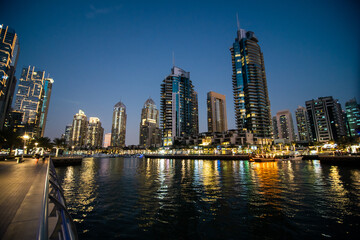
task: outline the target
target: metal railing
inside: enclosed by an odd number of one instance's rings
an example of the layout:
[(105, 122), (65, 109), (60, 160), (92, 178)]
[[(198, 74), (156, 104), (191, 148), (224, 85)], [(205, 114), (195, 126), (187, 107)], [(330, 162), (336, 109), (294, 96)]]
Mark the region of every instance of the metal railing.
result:
[[(75, 225), (67, 209), (66, 201), (65, 200), (63, 190), (57, 179), (57, 175), (54, 166), (50, 157), (49, 158), (45, 182), (45, 186), (43, 198), (42, 203), (42, 209), (37, 240), (46, 240), (51, 239), (58, 240), (77, 240), (78, 237)], [(50, 220), (52, 224), (48, 224)]]

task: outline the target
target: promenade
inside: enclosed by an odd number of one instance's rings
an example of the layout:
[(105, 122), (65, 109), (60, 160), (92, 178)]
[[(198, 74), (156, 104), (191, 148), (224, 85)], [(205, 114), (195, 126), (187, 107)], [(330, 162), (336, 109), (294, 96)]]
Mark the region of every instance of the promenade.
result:
[(39, 160), (37, 164), (35, 159), (26, 159), (26, 157), (24, 162), (18, 164), (15, 160), (9, 161), (0, 161), (0, 239), (6, 240), (9, 239), (34, 239), (36, 238), (39, 225), (46, 174), (48, 161)]

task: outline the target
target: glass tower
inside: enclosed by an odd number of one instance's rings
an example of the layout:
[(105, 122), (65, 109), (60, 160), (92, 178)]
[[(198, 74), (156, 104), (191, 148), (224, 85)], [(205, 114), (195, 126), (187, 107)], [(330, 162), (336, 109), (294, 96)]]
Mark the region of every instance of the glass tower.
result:
[(156, 107), (155, 103), (154, 102), (150, 97), (145, 103), (142, 109), (140, 127), (139, 145), (145, 147), (145, 148), (152, 147), (160, 146), (161, 142), (161, 138), (159, 126), (159, 111)]
[(182, 69), (174, 66), (170, 75), (166, 77), (161, 85), (161, 113), (162, 135), (163, 145), (168, 146), (173, 144), (174, 137), (178, 137), (198, 134), (198, 117), (197, 94), (194, 90), (194, 87), (190, 78), (190, 73), (185, 71)]
[(73, 121), (71, 129), (70, 138), (70, 145), (72, 146), (76, 146), (80, 147), (85, 146), (86, 142), (87, 126), (87, 117), (83, 111), (81, 110), (80, 109), (78, 113), (74, 115)]
[(259, 45), (258, 44), (258, 40), (253, 32), (242, 29), (237, 30), (237, 38), (230, 49), (232, 58), (233, 76), (232, 74), (234, 100), (236, 123), (238, 130), (248, 131), (252, 132), (255, 136), (270, 139), (272, 135), (270, 104), (268, 93), (263, 54)]
[(18, 57), (19, 51), (18, 37), (14, 30), (13, 30), (8, 27), (1, 24), (0, 27), (0, 130), (2, 130), (4, 123), (5, 119), (9, 113), (11, 108), (11, 105), (16, 85), (16, 79), (15, 75), (16, 65)]
[(346, 114), (348, 123), (349, 135), (352, 137), (359, 137), (360, 135), (360, 106), (357, 102), (355, 98), (354, 98), (346, 102), (345, 106), (346, 110)]
[(297, 125), (299, 140), (300, 141), (307, 142), (311, 141), (312, 138), (310, 129), (308, 115), (305, 107), (300, 106), (296, 109), (295, 113)]
[(120, 101), (114, 106), (113, 113), (112, 127), (111, 138), (111, 147), (115, 147), (124, 148), (125, 146), (126, 126), (127, 115), (126, 114), (126, 106)]

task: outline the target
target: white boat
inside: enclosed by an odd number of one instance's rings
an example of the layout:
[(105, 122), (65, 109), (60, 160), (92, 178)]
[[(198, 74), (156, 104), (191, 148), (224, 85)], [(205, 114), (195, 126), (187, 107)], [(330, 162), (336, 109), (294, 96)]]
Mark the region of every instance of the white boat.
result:
[(299, 155), (292, 155), (294, 156), (290, 156), (287, 160), (302, 160), (303, 156)]

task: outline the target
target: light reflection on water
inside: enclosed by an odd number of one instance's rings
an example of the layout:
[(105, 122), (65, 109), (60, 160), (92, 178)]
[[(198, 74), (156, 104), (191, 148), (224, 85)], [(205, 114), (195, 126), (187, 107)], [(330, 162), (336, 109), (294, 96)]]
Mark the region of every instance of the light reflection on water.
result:
[(250, 163), (246, 161), (229, 161), (120, 158), (116, 159), (104, 158), (100, 159), (84, 159), (82, 166), (58, 168), (57, 171), (62, 184), (70, 211), (76, 222), (80, 239), (116, 239), (120, 238), (147, 239), (190, 239), (210, 239), (287, 238), (294, 239), (311, 238), (315, 239), (327, 237), (338, 238), (354, 238), (359, 234), (360, 212), (360, 170), (345, 167), (322, 165), (317, 161), (311, 161)]

